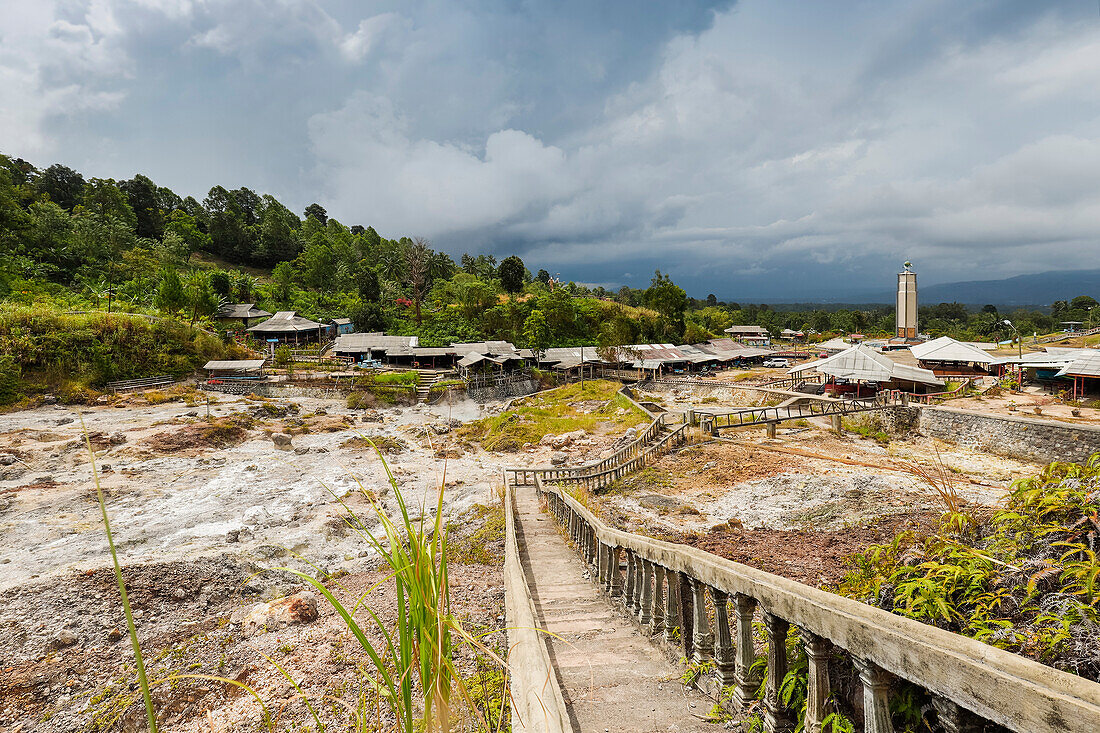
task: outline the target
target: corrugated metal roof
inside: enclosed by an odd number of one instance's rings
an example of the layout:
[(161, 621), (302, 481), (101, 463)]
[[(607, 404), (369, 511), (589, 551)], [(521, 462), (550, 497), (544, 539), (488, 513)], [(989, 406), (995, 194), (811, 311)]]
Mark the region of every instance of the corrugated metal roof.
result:
[(321, 324), (299, 316), (293, 311), (282, 311), (277, 313), (269, 319), (248, 329), (250, 331), (266, 333), (293, 333), (307, 331), (315, 331), (321, 328)]
[(512, 343), (505, 341), (482, 341), (484, 342), (452, 343), (450, 347), (452, 353), (465, 355), (474, 352), (486, 355), (510, 354), (515, 353), (516, 349)]
[(266, 359), (250, 359), (248, 360), (213, 360), (206, 363), (203, 368), (207, 370), (230, 371), (242, 371), (262, 368)]
[(403, 354), (408, 355), (413, 353), (418, 344), (418, 336), (405, 336), (389, 335), (379, 332), (363, 333), (342, 334), (336, 337), (333, 347), (334, 351), (340, 353), (360, 353), (368, 351), (381, 351), (391, 355)]
[(751, 326), (732, 326), (724, 330), (725, 333), (736, 334), (765, 336), (769, 335), (768, 330), (761, 326), (753, 325)]
[(929, 370), (897, 363), (881, 353), (875, 351), (865, 345), (857, 345), (828, 358), (809, 362), (789, 369), (788, 374), (800, 373), (812, 369), (837, 378), (865, 381), (884, 382), (894, 380), (908, 381), (935, 386), (943, 386), (944, 382), (935, 377), (934, 373)]
[(271, 316), (272, 314), (256, 307), (254, 303), (246, 303), (242, 304), (227, 304), (220, 307), (217, 314), (217, 318), (258, 318)]
[(1100, 378), (1100, 351), (1094, 350), (1085, 350), (1089, 353), (1083, 353), (1077, 356), (1068, 364), (1058, 372), (1056, 376), (1063, 376), (1086, 377)]
[(927, 342), (912, 346), (910, 351), (919, 361), (943, 361), (988, 364), (993, 361), (993, 357), (980, 349), (946, 336)]

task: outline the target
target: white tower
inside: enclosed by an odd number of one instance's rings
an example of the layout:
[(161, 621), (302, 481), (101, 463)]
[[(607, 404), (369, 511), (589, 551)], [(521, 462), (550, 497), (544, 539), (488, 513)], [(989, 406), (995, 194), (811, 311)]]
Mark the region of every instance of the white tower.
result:
[(904, 271), (897, 276), (896, 326), (896, 334), (897, 338), (913, 339), (917, 338), (917, 291), (916, 274), (911, 270), (912, 264), (907, 261), (904, 265)]

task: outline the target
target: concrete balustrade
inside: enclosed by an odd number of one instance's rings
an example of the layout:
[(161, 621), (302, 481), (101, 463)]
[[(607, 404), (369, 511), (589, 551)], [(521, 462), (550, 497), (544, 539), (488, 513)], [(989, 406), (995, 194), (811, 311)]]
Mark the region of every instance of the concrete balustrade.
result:
[(752, 674), (755, 658), (753, 619), (761, 618), (767, 638), (764, 714), (766, 732), (793, 731), (797, 712), (785, 708), (779, 690), (788, 668), (787, 647), (788, 629), (796, 626), (808, 663), (807, 697), (804, 723), (806, 731), (820, 732), (831, 693), (828, 661), (838, 654), (850, 658), (861, 687), (866, 732), (890, 733), (889, 695), (895, 676), (922, 687), (932, 694), (941, 727), (949, 733), (973, 733), (989, 721), (1019, 733), (1093, 732), (1100, 730), (1100, 685), (968, 638), (706, 553), (701, 550), (620, 531), (603, 523), (575, 499), (535, 473), (536, 487), (563, 528), (579, 528), (577, 547), (598, 566), (596, 580), (612, 598), (620, 598), (625, 609), (655, 640), (676, 647), (676, 654), (708, 670), (699, 682), (703, 689), (731, 692), (725, 704), (738, 711), (751, 701), (762, 680)]

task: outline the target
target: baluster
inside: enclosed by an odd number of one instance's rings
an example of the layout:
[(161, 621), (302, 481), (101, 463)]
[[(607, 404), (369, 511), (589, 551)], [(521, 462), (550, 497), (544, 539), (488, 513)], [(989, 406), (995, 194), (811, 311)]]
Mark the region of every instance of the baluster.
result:
[(701, 663), (712, 659), (714, 638), (710, 628), (706, 605), (706, 585), (695, 578), (689, 578), (691, 591), (693, 598), (693, 618), (694, 640), (692, 657), (693, 661)]
[(654, 584), (653, 607), (651, 628), (651, 632), (656, 636), (660, 636), (663, 632), (665, 627), (664, 622), (664, 609), (665, 605), (664, 596), (665, 568), (660, 565), (654, 564), (653, 568), (654, 572)]
[(680, 615), (680, 574), (672, 570), (666, 570), (666, 575), (668, 587), (666, 597), (665, 626), (665, 639), (669, 644), (674, 644), (676, 631), (681, 626)]
[(637, 553), (632, 553), (634, 559), (635, 573), (635, 581), (632, 591), (630, 609), (631, 614), (636, 618), (640, 615), (641, 607), (642, 588), (645, 580), (642, 559)]
[(606, 545), (597, 539), (595, 545), (596, 571), (596, 580), (599, 587), (606, 592), (608, 585), (608, 574)]
[(714, 652), (717, 673), (720, 685), (724, 688), (736, 684), (735, 668), (734, 649), (730, 631), (728, 609), (729, 594), (712, 587), (711, 593), (716, 609), (716, 628)]
[(947, 733), (977, 733), (982, 727), (977, 716), (948, 699), (936, 695), (933, 699), (933, 704), (937, 714), (937, 719), (942, 729)]
[(623, 592), (623, 580), (620, 569), (621, 555), (621, 548), (617, 546), (610, 547), (609, 558), (609, 566), (610, 576), (608, 589), (609, 595), (613, 598), (617, 598), (621, 596)]
[(653, 600), (652, 584), (653, 578), (653, 563), (649, 560), (644, 558), (641, 560), (642, 566), (642, 580), (640, 601), (639, 605), (638, 620), (644, 629), (652, 622), (652, 617), (651, 608)]
[(624, 605), (628, 612), (631, 610), (635, 583), (635, 569), (633, 552), (628, 549), (625, 550), (626, 578), (623, 597)]
[(808, 674), (804, 728), (807, 733), (820, 733), (827, 712), (826, 707), (831, 692), (828, 670), (828, 657), (829, 645), (826, 640), (802, 628), (800, 633), (808, 664)]
[(864, 718), (864, 729), (866, 733), (893, 733), (892, 721), (889, 709), (889, 675), (880, 667), (872, 662), (853, 656), (853, 661), (856, 667), (863, 686)]
[(684, 658), (690, 661), (693, 657), (694, 637), (694, 619), (695, 615), (694, 608), (693, 579), (685, 573), (677, 573), (679, 580), (679, 617), (681, 625), (681, 639)]
[(763, 617), (768, 636), (768, 666), (765, 693), (765, 732), (770, 733), (782, 733), (793, 730), (793, 718), (780, 699), (779, 689), (788, 670), (786, 642), (789, 623), (765, 610)]

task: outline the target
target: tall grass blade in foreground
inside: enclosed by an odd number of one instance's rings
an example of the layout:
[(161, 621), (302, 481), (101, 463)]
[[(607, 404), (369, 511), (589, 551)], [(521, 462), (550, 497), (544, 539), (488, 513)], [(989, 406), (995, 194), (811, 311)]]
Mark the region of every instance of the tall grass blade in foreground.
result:
[(361, 493), (369, 502), (386, 536), (382, 538), (362, 530), (363, 522), (344, 504), (354, 520), (347, 523), (385, 560), (396, 586), (397, 618), (395, 629), (388, 629), (371, 609), (365, 610), (384, 641), (372, 644), (354, 615), (363, 599), (349, 609), (338, 601), (319, 579), (291, 568), (279, 568), (301, 578), (324, 596), (340, 616), (371, 661), (379, 678), (380, 693), (397, 719), (397, 728), (404, 733), (448, 733), (452, 727), (452, 693), (457, 691), (470, 709), (481, 715), (453, 664), (454, 637), (487, 655), (504, 668), (506, 663), (463, 629), (451, 611), (448, 572), (447, 530), (443, 520), (444, 480), (440, 485), (436, 501), (434, 521), (427, 525), (423, 511), (417, 520), (413, 519), (400, 489), (381, 452), (375, 447), (399, 506), (400, 523), (394, 522), (372, 494), (360, 486)]
[(129, 602), (126, 588), (111, 531), (108, 515), (95, 461), (95, 455), (83, 417), (79, 416), (91, 464), (92, 475), (96, 490), (109, 548), (113, 563), (116, 580), (120, 593), (121, 599), (135, 658), (138, 677), (146, 712), (150, 733), (157, 733), (156, 715), (154, 710), (139, 641)]

